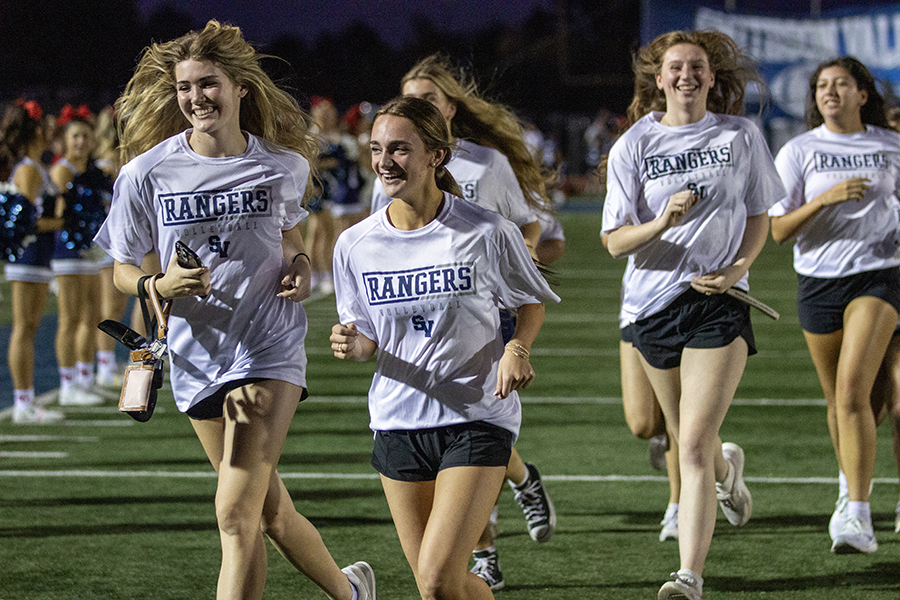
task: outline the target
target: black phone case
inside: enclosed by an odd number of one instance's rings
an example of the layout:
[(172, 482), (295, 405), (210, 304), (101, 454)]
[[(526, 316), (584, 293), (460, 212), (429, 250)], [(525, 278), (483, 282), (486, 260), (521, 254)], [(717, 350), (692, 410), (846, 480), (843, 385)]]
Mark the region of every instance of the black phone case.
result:
[(179, 240), (176, 243), (175, 248), (177, 256), (178, 264), (183, 268), (191, 269), (200, 268), (204, 266), (199, 256), (185, 244)]

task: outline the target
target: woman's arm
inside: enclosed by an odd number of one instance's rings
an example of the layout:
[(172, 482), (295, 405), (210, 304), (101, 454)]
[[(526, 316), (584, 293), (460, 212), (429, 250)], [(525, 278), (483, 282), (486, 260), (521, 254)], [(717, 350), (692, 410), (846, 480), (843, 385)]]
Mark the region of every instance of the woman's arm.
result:
[(771, 218), (772, 238), (779, 244), (795, 236), (808, 220), (824, 207), (851, 200), (860, 201), (865, 195), (871, 184), (870, 180), (866, 178), (853, 178), (838, 183), (827, 191), (793, 211), (781, 216)]
[(724, 293), (742, 278), (763, 248), (768, 235), (769, 223), (767, 213), (748, 217), (743, 237), (734, 262), (730, 265), (704, 275), (692, 278), (691, 286), (696, 290), (707, 295)]
[[(174, 298), (209, 294), (211, 290), (209, 269), (205, 267), (194, 269), (185, 269), (179, 266), (177, 260), (177, 256), (174, 252), (163, 276), (156, 280), (156, 292), (162, 298)], [(126, 294), (137, 296), (137, 284), (142, 276), (157, 274), (146, 271), (139, 266), (116, 261), (114, 265), (113, 280), (117, 289)], [(149, 280), (144, 282), (145, 291), (149, 291), (147, 287)], [(155, 262), (145, 260), (144, 264), (152, 264)]]
[(516, 327), (513, 337), (507, 344), (498, 366), (498, 378), (495, 396), (499, 398), (505, 398), (514, 390), (526, 388), (534, 379), (535, 373), (530, 363), (529, 357), (531, 348), (543, 324), (545, 308), (542, 303), (536, 304), (526, 304), (518, 307)]
[(282, 246), (284, 258), (287, 263), (287, 270), (281, 282), (282, 291), (276, 295), (298, 302), (309, 297), (311, 293), (310, 282), (310, 259), (306, 251), (299, 224), (293, 228), (283, 232)]
[(532, 258), (537, 258), (537, 247), (540, 239), (541, 231), (541, 226), (539, 220), (534, 221), (523, 225), (519, 227)]
[(697, 203), (700, 197), (691, 190), (684, 190), (671, 196), (662, 214), (654, 220), (637, 225), (623, 225), (606, 233), (605, 245), (613, 257), (618, 258), (632, 253), (648, 242), (657, 238), (681, 221), (689, 209)]
[[(43, 184), (43, 180), (40, 173), (36, 167), (27, 164), (21, 166), (16, 170), (13, 183), (20, 193), (28, 199), (32, 204), (36, 203), (41, 188)], [(37, 230), (41, 233), (60, 229), (62, 226), (62, 219), (53, 217), (42, 217), (37, 220)], [(52, 209), (57, 210), (56, 205)]]

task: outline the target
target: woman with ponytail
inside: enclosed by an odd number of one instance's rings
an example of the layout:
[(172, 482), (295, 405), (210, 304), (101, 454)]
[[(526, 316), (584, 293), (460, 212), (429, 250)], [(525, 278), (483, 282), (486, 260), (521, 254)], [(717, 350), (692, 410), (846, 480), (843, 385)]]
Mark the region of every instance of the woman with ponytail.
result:
[[(413, 96), (391, 100), (377, 113), (371, 139), (372, 165), (392, 203), (343, 233), (335, 246), (334, 269), (339, 323), (332, 328), (331, 342), (335, 357), (363, 362), (377, 355), (376, 370), (369, 393), (370, 427), (376, 432), (372, 463), (378, 471), (402, 546), (423, 599), (480, 600), (494, 598), (488, 583), (467, 570), (469, 555), (486, 526), (502, 483), (522, 415), (517, 390), (527, 387), (534, 377), (528, 354), (543, 322), (544, 300), (558, 300), (536, 268), (515, 224), (460, 197), (461, 191), (446, 166), (454, 151), (445, 119), (431, 103)], [(517, 308), (519, 317), (512, 339), (504, 346), (500, 331), (497, 303)]]

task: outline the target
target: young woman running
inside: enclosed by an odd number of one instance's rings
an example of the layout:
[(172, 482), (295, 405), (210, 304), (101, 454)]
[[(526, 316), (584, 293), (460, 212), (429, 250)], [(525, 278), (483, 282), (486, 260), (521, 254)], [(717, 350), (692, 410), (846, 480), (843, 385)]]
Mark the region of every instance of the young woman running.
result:
[(34, 381), (34, 342), (49, 292), (49, 284), (52, 279), (50, 260), (54, 250), (54, 230), (59, 228), (62, 219), (53, 218), (60, 198), (60, 191), (41, 162), (41, 155), (49, 148), (42, 122), (42, 110), (37, 103), (30, 101), (11, 106), (5, 111), (0, 133), (0, 156), (5, 156), (12, 160), (12, 169), (9, 181), (35, 206), (39, 233), (17, 262), (5, 264), (4, 275), (11, 284), (12, 306), (12, 328), (8, 348), (8, 362), (14, 390), (13, 423), (36, 424), (57, 422), (64, 418), (62, 412), (45, 409), (35, 402)]
[[(216, 597), (234, 599), (262, 598), (267, 570), (264, 532), (280, 553), (331, 597), (343, 600), (375, 598), (375, 578), (369, 565), (361, 561), (340, 571), (313, 525), (298, 513), (276, 469), (297, 403), (306, 395), (304, 340), (307, 320), (299, 301), (309, 295), (309, 266), (298, 226), (306, 214), (301, 204), (310, 176), (309, 159), (315, 156), (316, 142), (308, 132), (308, 119), (292, 97), (277, 87), (259, 66), (260, 55), (243, 39), (240, 29), (210, 21), (203, 30), (147, 48), (116, 107), (123, 126), (120, 135), (125, 163), (118, 176), (109, 216), (96, 239), (115, 259), (115, 283), (121, 291), (135, 295), (139, 286), (153, 285), (160, 296), (173, 300), (168, 337), (172, 388), (179, 410), (186, 412), (218, 476), (215, 505), (223, 552)], [(180, 240), (198, 253), (205, 267), (188, 270), (179, 266), (173, 247)], [(163, 258), (166, 271), (156, 280), (139, 266), (151, 252)]]
[[(401, 81), (401, 94), (427, 100), (437, 107), (447, 122), (456, 150), (446, 168), (458, 183), (464, 199), (496, 212), (512, 221), (519, 227), (531, 255), (536, 258), (541, 231), (538, 215), (543, 206), (550, 206), (543, 172), (524, 140), (524, 132), (514, 114), (504, 106), (486, 101), (480, 96), (475, 82), (465, 77), (457, 78), (451, 61), (443, 55), (435, 54), (421, 60), (410, 69)], [(556, 525), (555, 509), (544, 487), (537, 467), (524, 461), (513, 447), (506, 478), (525, 514), (531, 539), (544, 543), (552, 537)], [(483, 577), (495, 591), (505, 586), (495, 545), (497, 510), (475, 548), (473, 571)], [(372, 212), (385, 207), (391, 200), (380, 181), (376, 181), (373, 191)], [(505, 342), (509, 340), (515, 325), (515, 313), (501, 308), (501, 325)]]
[[(486, 525), (505, 476), (512, 446), (521, 421), (521, 407), (516, 390), (527, 386), (534, 377), (528, 354), (543, 322), (543, 299), (558, 300), (538, 272), (519, 232), (512, 223), (465, 200), (446, 166), (452, 155), (448, 128), (442, 115), (429, 101), (404, 96), (385, 105), (376, 116), (371, 141), (373, 165), (392, 204), (342, 233), (336, 245), (334, 274), (340, 323), (332, 328), (332, 349), (338, 358), (366, 361), (377, 354), (376, 372), (369, 392), (370, 426), (376, 432), (372, 464), (378, 470), (398, 534), (422, 598), (472, 600), (494, 598), (486, 581), (467, 570), (469, 555)], [(501, 303), (518, 309), (518, 321), (512, 339), (503, 347), (497, 305)]]
[(808, 132), (789, 141), (777, 154), (776, 165), (788, 193), (771, 211), (773, 238), (780, 243), (795, 237), (794, 266), (798, 274), (798, 308), (800, 323), (828, 405), (827, 420), (841, 475), (839, 498), (829, 526), (833, 553), (871, 553), (878, 549), (872, 526), (869, 496), (876, 452), (876, 424), (870, 402), (874, 384), (897, 322), (900, 308), (900, 262), (898, 224), (900, 177), (900, 135), (887, 129), (885, 105), (867, 68), (856, 59), (845, 57), (820, 64), (810, 78), (807, 105)]
[(702, 598), (703, 569), (715, 526), (717, 497), (730, 523), (742, 526), (750, 517), (753, 502), (742, 477), (744, 453), (736, 444), (722, 444), (718, 434), (749, 356), (755, 351), (748, 307), (725, 293), (733, 286), (747, 290), (747, 271), (765, 243), (768, 232), (767, 211), (784, 193), (761, 133), (748, 119), (732, 115), (742, 110), (745, 84), (755, 73), (733, 40), (716, 31), (666, 33), (639, 51), (635, 61), (635, 95), (629, 110), (633, 124), (615, 144), (609, 154), (608, 187), (602, 226), (612, 256), (633, 255), (635, 267), (624, 290), (623, 305), (628, 321), (634, 320), (633, 344), (638, 350), (670, 430), (679, 442), (681, 486), (678, 520), (681, 569), (660, 589), (658, 598)]

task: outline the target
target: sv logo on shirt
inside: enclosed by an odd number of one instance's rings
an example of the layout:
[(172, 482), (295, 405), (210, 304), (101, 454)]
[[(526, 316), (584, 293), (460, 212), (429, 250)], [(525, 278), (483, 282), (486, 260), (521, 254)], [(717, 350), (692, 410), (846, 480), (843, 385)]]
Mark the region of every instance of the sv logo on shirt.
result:
[(412, 318), (412, 322), (415, 330), (424, 332), (426, 337), (431, 337), (433, 328), (434, 322), (433, 320), (426, 320), (422, 315), (417, 315)]
[(220, 258), (228, 258), (228, 249), (230, 245), (230, 241), (221, 241), (220, 237), (215, 235), (208, 238), (210, 252), (217, 253)]

